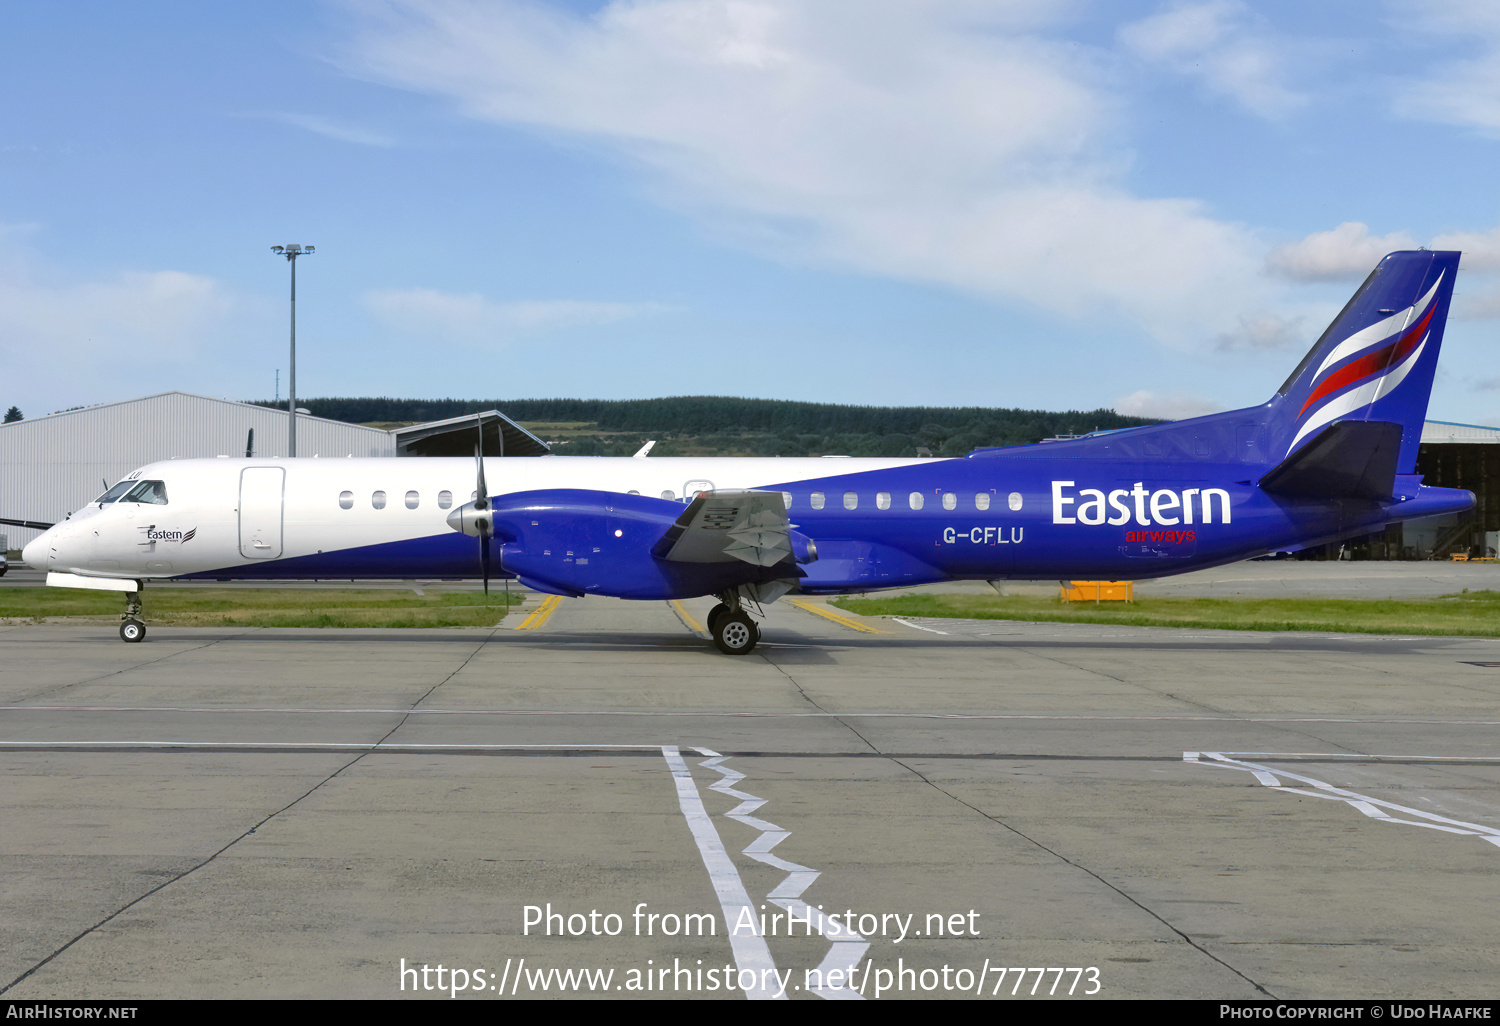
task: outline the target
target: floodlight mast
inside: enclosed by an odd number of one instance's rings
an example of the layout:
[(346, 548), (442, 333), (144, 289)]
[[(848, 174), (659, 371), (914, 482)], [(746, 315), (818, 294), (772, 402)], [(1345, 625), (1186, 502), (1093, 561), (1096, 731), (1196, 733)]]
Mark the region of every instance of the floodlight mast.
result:
[(289, 401), (289, 432), (288, 457), (296, 457), (296, 416), (295, 379), (295, 303), (296, 299), (295, 276), (296, 258), (301, 255), (311, 255), (316, 251), (314, 246), (304, 246), (294, 243), (283, 246), (279, 245), (271, 247), (273, 253), (284, 256), (291, 266), (291, 281), (290, 304), (291, 315), (290, 334)]

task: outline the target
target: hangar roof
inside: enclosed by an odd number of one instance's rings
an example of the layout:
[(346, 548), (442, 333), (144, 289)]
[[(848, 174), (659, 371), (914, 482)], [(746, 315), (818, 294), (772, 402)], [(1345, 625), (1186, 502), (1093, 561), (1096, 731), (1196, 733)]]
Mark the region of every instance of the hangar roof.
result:
[(492, 410), (475, 414), (407, 426), (392, 430), (398, 456), (473, 456), (476, 438), (476, 424), (482, 425), (484, 455), (489, 456), (543, 456), (551, 451), (546, 443), (498, 411)]
[(1429, 420), (1424, 423), (1421, 439), (1421, 443), (1460, 444), (1500, 444), (1500, 428)]

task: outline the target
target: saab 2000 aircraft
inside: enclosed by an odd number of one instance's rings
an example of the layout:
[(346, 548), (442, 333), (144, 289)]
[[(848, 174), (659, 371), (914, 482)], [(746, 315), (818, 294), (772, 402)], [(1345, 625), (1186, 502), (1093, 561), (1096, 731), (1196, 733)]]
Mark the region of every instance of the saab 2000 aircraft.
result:
[(1395, 522), (1471, 508), (1472, 493), (1422, 485), (1414, 463), (1461, 254), (1412, 250), (1386, 256), (1275, 395), (1258, 407), (1042, 445), (981, 449), (958, 459), (553, 458), (217, 459), (158, 462), (145, 466), (24, 548), (25, 562), (48, 571), (48, 585), (126, 591), (122, 639), (142, 640), (139, 590), (152, 579), (363, 579), (505, 577), (551, 595), (660, 600), (718, 596), (709, 621), (715, 644), (726, 654), (748, 654), (760, 636), (749, 610), (791, 592), (828, 595), (955, 580), (1152, 578), (1377, 532)]

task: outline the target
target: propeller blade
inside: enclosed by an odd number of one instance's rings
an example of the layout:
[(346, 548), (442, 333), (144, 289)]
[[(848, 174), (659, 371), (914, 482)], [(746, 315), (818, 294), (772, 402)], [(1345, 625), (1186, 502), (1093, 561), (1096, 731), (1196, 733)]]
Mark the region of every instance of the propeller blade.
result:
[[(483, 418), (476, 414), (476, 424), (478, 435), (475, 446), (477, 470), (475, 509), (482, 513), (489, 510), (487, 486), (485, 477), (483, 451)], [(486, 516), (481, 516), (478, 520), (483, 587), (485, 595), (489, 595), (489, 580), (491, 575), (490, 528), (490, 519)]]
[(0, 524), (34, 529), (45, 530), (54, 526), (54, 524), (34, 521), (16, 519), (0, 518)]
[(489, 581), (491, 574), (491, 561), (490, 542), (491, 534), (488, 528), (486, 520), (480, 520), (480, 538), (482, 571), (484, 592), (487, 597), (489, 593)]
[(483, 452), (483, 420), (476, 416), (478, 435), (475, 446), (477, 470), (477, 501), (481, 503), (477, 508), (484, 509), (488, 508), (488, 495), (484, 469)]

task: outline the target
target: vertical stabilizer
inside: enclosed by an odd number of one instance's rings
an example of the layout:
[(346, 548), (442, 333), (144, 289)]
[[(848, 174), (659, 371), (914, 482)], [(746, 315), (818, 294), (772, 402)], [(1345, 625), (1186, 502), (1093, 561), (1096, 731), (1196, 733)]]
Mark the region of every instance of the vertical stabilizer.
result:
[(1401, 438), (1395, 473), (1414, 474), (1417, 452), (1461, 254), (1451, 251), (1406, 251), (1387, 254), (1287, 380), (1272, 403), (1271, 424), (1275, 435), (1273, 459), (1283, 460), (1333, 424), (1345, 422), (1383, 422), (1400, 426)]

